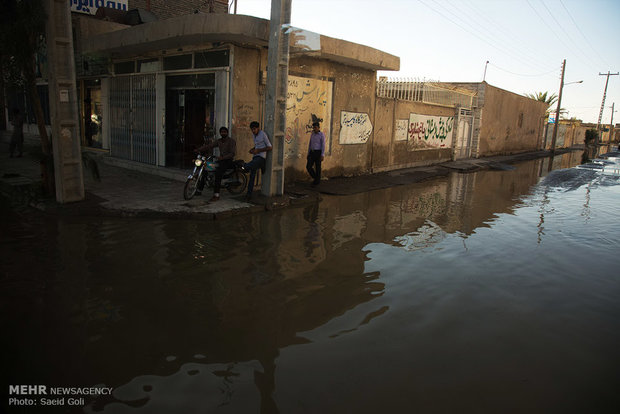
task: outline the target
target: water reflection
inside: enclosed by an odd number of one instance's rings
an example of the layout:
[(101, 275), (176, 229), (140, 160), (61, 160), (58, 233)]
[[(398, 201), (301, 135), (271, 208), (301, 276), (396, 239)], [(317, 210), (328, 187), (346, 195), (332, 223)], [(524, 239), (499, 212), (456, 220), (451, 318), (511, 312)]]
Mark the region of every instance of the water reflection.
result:
[[(10, 340), (2, 361), (12, 383), (78, 386), (105, 384), (115, 388), (112, 398), (89, 399), (85, 412), (298, 412), (371, 412), (433, 407), (431, 399), (444, 393), (454, 398), (434, 408), (450, 410), (474, 398), (467, 393), (491, 395), (477, 408), (498, 408), (501, 398), (529, 401), (545, 397), (535, 389), (544, 388), (545, 371), (526, 372), (527, 356), (538, 359), (556, 340), (546, 336), (547, 320), (532, 319), (539, 311), (553, 314), (544, 302), (556, 298), (547, 279), (537, 278), (557, 263), (535, 267), (535, 246), (554, 246), (557, 233), (552, 174), (539, 190), (532, 190), (549, 169), (577, 164), (581, 154), (527, 162), (513, 170), (451, 175), (426, 182), (344, 197), (326, 197), (320, 204), (219, 222), (27, 217), (19, 214), (2, 223), (2, 281), (3, 316), (2, 328)], [(536, 347), (518, 335), (530, 331), (542, 344)], [(508, 230), (498, 236), (498, 225), (509, 222)], [(525, 401), (508, 412), (532, 407)], [(556, 368), (559, 360), (553, 360), (541, 370)], [(531, 381), (531, 387), (519, 382), (518, 375)], [(526, 290), (535, 285), (539, 294)], [(605, 263), (600, 254), (592, 259)], [(525, 238), (520, 245), (515, 233)], [(572, 286), (567, 297), (575, 298)]]

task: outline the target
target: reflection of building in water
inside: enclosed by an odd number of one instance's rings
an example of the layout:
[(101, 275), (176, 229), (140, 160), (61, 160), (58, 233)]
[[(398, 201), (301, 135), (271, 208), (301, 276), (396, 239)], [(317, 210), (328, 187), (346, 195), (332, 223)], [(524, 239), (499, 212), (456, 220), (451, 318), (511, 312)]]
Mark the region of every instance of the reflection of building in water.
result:
[[(439, 241), (443, 238), (442, 232), (449, 233), (458, 232), (466, 236), (480, 227), (488, 227), (498, 214), (511, 214), (522, 197), (530, 193), (532, 187), (537, 184), (541, 176), (542, 166), (549, 159), (539, 159), (521, 163), (515, 169), (481, 171), (467, 174), (453, 173), (448, 176), (406, 186), (389, 188), (365, 194), (324, 200), (321, 205), (337, 212), (330, 214), (337, 218), (338, 225), (334, 237), (340, 234), (348, 234), (352, 237), (359, 237), (369, 242), (383, 242), (390, 240), (399, 245), (419, 247), (426, 243), (430, 245)], [(555, 157), (559, 166), (573, 166), (579, 163), (580, 153), (568, 153)]]

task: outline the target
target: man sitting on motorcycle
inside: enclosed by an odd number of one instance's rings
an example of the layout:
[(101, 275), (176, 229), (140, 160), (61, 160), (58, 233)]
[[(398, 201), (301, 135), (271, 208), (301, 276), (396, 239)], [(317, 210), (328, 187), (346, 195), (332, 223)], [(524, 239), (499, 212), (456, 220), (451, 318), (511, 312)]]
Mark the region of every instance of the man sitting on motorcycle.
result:
[[(214, 147), (218, 147), (221, 155), (217, 157), (218, 165), (215, 172), (214, 193), (210, 201), (218, 201), (220, 198), (220, 191), (222, 176), (226, 170), (234, 168), (234, 164), (233, 162), (236, 151), (236, 141), (232, 138), (228, 136), (228, 129), (225, 127), (221, 127), (219, 131), (221, 138), (213, 143), (203, 145), (203, 146), (195, 150), (195, 152), (202, 152), (211, 151)], [(196, 195), (200, 195), (205, 185), (205, 181), (203, 178), (198, 184)]]

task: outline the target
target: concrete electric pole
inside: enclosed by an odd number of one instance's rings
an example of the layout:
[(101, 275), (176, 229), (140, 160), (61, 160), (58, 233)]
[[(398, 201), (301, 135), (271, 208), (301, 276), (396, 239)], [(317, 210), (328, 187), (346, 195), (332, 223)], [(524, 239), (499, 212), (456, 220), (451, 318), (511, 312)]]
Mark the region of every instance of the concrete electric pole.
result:
[(84, 200), (84, 184), (82, 168), (82, 158), (80, 145), (76, 87), (75, 80), (75, 63), (74, 59), (72, 25), (69, 5), (66, 0), (45, 0), (47, 16), (46, 34), (47, 40), (47, 56), (49, 67), (49, 100), (51, 116), (53, 153), (54, 163), (56, 194), (57, 202), (63, 203)]
[(557, 107), (553, 133), (552, 138), (551, 151), (553, 155), (555, 153), (555, 149), (558, 129), (559, 120), (561, 105), (562, 94), (564, 83), (564, 77), (566, 64), (566, 60), (564, 58), (562, 66), (561, 80), (558, 97)]
[(271, 153), (267, 156), (266, 171), (263, 179), (261, 191), (263, 195), (269, 196), (280, 195), (284, 194), (284, 165), (287, 91), (288, 83), (289, 45), (289, 35), (291, 8), (291, 0), (272, 0), (271, 16), (269, 34), (268, 59), (264, 129), (271, 141), (273, 149)]
[(609, 77), (612, 76), (619, 75), (619, 73), (612, 74), (609, 70), (607, 74), (601, 73), (598, 74), (601, 76), (607, 76), (602, 102), (597, 125), (597, 131), (600, 131), (601, 124), (604, 108), (606, 96), (607, 86), (608, 88)]
[(615, 102), (613, 102), (611, 108), (611, 116), (610, 123), (609, 138), (609, 142), (612, 142), (614, 139), (614, 126), (613, 121), (615, 109), (614, 110), (615, 104)]

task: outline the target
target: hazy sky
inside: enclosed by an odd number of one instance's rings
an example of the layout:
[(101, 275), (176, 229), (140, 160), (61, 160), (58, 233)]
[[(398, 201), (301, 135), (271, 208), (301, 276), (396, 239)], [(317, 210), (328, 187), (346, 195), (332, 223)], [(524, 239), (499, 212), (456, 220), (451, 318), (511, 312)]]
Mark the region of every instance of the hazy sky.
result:
[[(565, 85), (561, 105), (568, 110), (568, 116), (596, 123), (599, 115), (606, 78), (598, 73), (620, 72), (620, 0), (292, 0), (291, 24), (303, 29), (373, 47), (400, 57), (401, 68), (400, 72), (380, 72), (379, 75), (447, 81), (478, 82), (482, 80), (487, 59), (486, 81), (490, 84), (519, 94), (548, 91), (556, 94), (559, 89), (562, 60), (566, 59), (565, 83), (583, 80), (582, 84)], [(238, 13), (270, 19), (270, 0), (238, 0)], [(610, 76), (602, 123), (610, 123), (612, 102), (620, 110), (620, 76)], [(614, 123), (620, 122), (620, 112), (615, 112)]]

